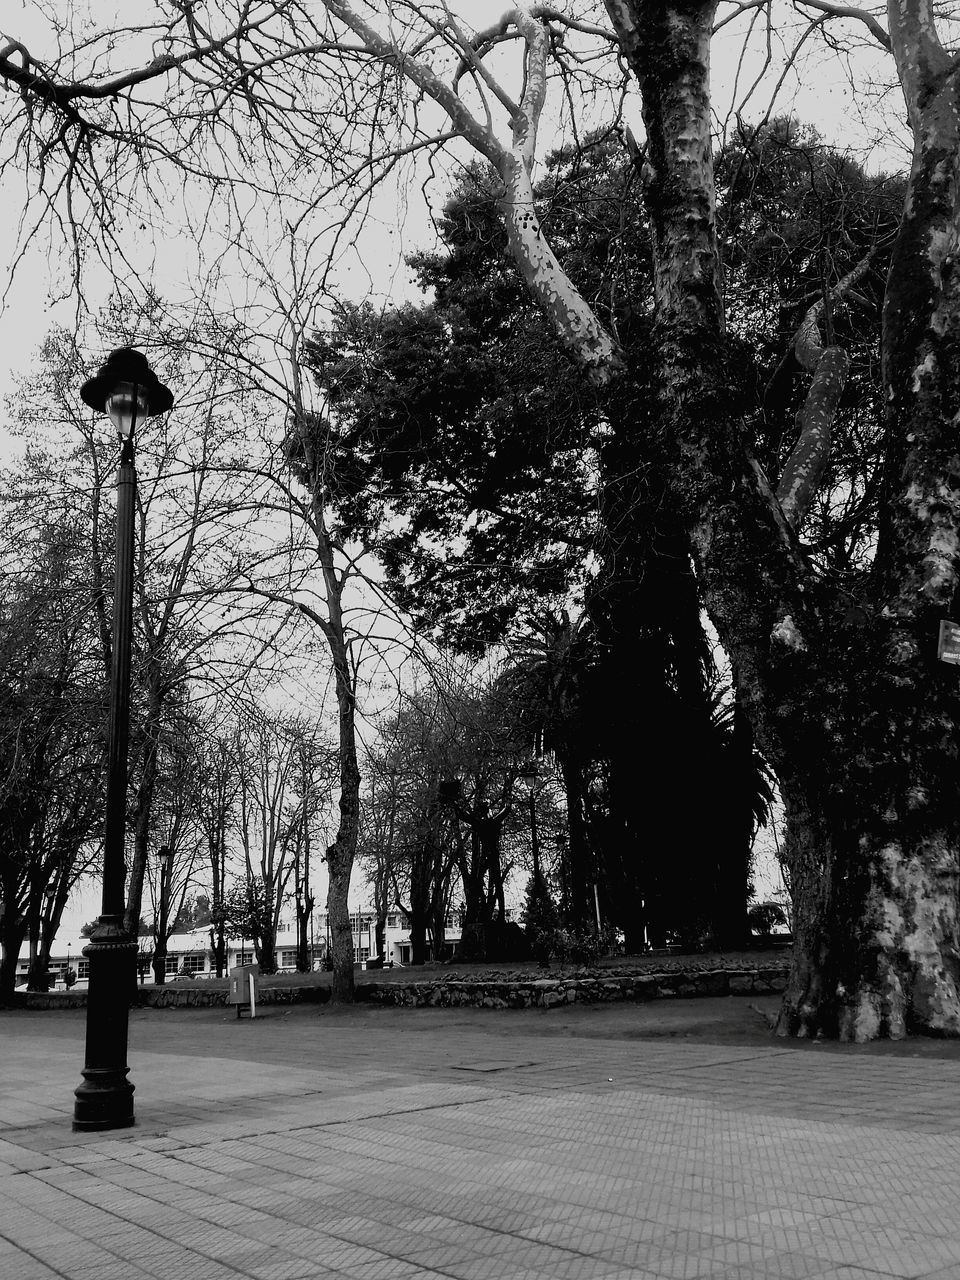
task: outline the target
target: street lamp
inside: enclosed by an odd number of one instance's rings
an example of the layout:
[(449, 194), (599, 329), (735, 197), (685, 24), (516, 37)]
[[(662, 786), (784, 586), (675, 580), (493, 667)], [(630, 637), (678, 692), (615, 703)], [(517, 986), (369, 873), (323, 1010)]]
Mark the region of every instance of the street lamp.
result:
[(156, 377), (143, 354), (130, 347), (113, 351), (97, 375), (83, 384), (80, 397), (92, 408), (111, 417), (121, 442), (117, 492), (116, 556), (103, 871), (102, 910), (83, 953), (89, 961), (85, 1059), (82, 1083), (75, 1091), (73, 1130), (89, 1131), (128, 1127), (134, 1123), (133, 1085), (127, 1078), (128, 1017), (130, 993), (136, 982), (134, 970), (137, 943), (124, 928), (126, 863), (125, 840), (136, 481), (133, 435), (139, 419), (167, 412), (173, 405), (172, 393)]
[(542, 782), (538, 765), (533, 761), (523, 766), (519, 771), (520, 776), (529, 783), (529, 803), (534, 882), (539, 885), (541, 881), (539, 834), (537, 820), (537, 797), (539, 786)]
[(165, 982), (166, 972), (167, 942), (169, 923), (170, 895), (173, 855), (173, 847), (164, 844), (158, 851), (159, 873), (159, 901), (155, 926), (155, 947), (153, 961), (155, 983), (162, 986)]

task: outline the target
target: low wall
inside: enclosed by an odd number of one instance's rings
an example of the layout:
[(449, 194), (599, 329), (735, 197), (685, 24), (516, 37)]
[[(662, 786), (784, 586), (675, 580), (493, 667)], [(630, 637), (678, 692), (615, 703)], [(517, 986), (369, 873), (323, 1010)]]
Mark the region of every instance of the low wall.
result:
[[(672, 968), (666, 971), (623, 974), (612, 972), (558, 976), (480, 980), (440, 976), (418, 981), (358, 982), (355, 989), (355, 1001), (390, 1006), (434, 1007), (537, 1008), (547, 1009), (577, 1002), (589, 1003), (743, 995), (767, 995), (785, 990), (788, 968), (785, 964), (747, 969), (696, 969)], [(138, 1007), (212, 1007), (227, 1005), (227, 988), (198, 983), (138, 988)], [(327, 985), (270, 986), (261, 981), (257, 1005), (292, 1003), (325, 1003), (331, 992)], [(18, 993), (15, 1008), (44, 1009), (85, 1007), (86, 992), (65, 993)]]
[[(138, 987), (136, 999), (132, 1003), (133, 1008), (202, 1008), (227, 1006), (228, 986), (199, 981), (196, 984), (172, 984)], [(266, 986), (261, 982), (257, 997), (257, 1005), (304, 1003), (323, 1003), (329, 1001), (330, 989), (325, 986)], [(44, 993), (30, 992), (16, 992), (12, 1008), (46, 1009), (86, 1008), (86, 991)]]
[(621, 975), (613, 973), (565, 978), (548, 977), (531, 980), (485, 981), (474, 982), (454, 979), (404, 983), (364, 983), (356, 988), (356, 999), (385, 1005), (440, 1006), (475, 1006), (493, 1008), (549, 1008), (577, 1002), (589, 1003), (741, 995), (764, 995), (783, 992), (789, 971), (785, 966), (760, 968), (753, 970), (671, 970), (667, 972)]

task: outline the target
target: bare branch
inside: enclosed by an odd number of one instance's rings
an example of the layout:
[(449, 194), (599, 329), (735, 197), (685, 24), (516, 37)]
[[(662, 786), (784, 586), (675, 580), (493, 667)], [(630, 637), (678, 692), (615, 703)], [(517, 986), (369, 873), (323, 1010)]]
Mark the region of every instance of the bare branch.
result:
[(830, 0), (796, 0), (798, 8), (812, 8), (831, 16), (851, 19), (862, 22), (881, 46), (889, 51), (891, 47), (890, 37), (874, 16), (867, 10), (852, 6), (835, 3)]

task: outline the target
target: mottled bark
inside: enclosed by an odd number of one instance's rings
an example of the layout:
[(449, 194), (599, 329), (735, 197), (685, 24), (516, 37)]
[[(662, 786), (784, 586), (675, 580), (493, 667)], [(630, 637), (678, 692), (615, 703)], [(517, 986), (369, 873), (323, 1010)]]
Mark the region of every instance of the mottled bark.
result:
[(874, 256), (872, 250), (824, 297), (809, 309), (799, 327), (794, 344), (794, 352), (798, 363), (812, 375), (806, 398), (797, 415), (797, 441), (784, 467), (777, 490), (777, 496), (785, 517), (792, 527), (797, 527), (806, 513), (817, 491), (829, 461), (833, 423), (849, 370), (849, 358), (840, 347), (823, 341), (819, 327), (829, 298), (831, 308), (846, 298), (850, 291), (867, 272)]
[(339, 823), (336, 839), (328, 848), (326, 857), (329, 879), (327, 906), (332, 938), (333, 960), (332, 998), (335, 1003), (352, 1002), (354, 993), (353, 940), (348, 903), (349, 885), (356, 852), (359, 828), (360, 790), (361, 779), (356, 752), (354, 684), (343, 634), (338, 587), (332, 599), (328, 582), (328, 608), (331, 613), (331, 650), (334, 662), (338, 708), (339, 740)]
[[(821, 684), (822, 695), (836, 694), (835, 714), (809, 715), (811, 733), (819, 729), (819, 754), (795, 761), (780, 782), (788, 817), (788, 856), (794, 902), (794, 965), (779, 1024), (780, 1034), (825, 1035), (860, 1041), (880, 1037), (901, 1038), (909, 1032), (960, 1034), (957, 849), (960, 832), (955, 795), (955, 757), (944, 752), (944, 689), (925, 671), (882, 665), (885, 627), (880, 623), (855, 641), (879, 661), (874, 670), (864, 661), (858, 674), (852, 660), (845, 674), (873, 684), (858, 724), (847, 679), (842, 690)], [(952, 690), (953, 713), (960, 711)]]
[(711, 35), (717, 0), (676, 3), (664, 0), (641, 4), (634, 0), (607, 0), (607, 8), (627, 59), (640, 84), (647, 138), (644, 184), (653, 233), (656, 322), (663, 340), (675, 329), (680, 343), (692, 333), (715, 337), (723, 328), (716, 235), (709, 78)]
[(599, 322), (595, 314), (560, 266), (552, 249), (542, 232), (534, 207), (531, 177), (521, 158), (505, 155), (499, 167), (504, 184), (504, 192), (498, 203), (505, 225), (510, 253), (531, 295), (546, 315), (547, 320), (591, 381), (601, 386), (619, 374), (623, 362), (617, 345)]
[(354, 990), (353, 953), (353, 937), (348, 904), (349, 883), (352, 864), (348, 865), (342, 856), (336, 856), (335, 845), (331, 847), (327, 857), (329, 877), (327, 904), (328, 924), (332, 955), (332, 988), (331, 997), (334, 1003), (352, 1003)]
[(884, 308), (883, 367), (887, 421), (886, 490), (878, 548), (856, 647), (863, 656), (843, 676), (848, 704), (859, 686), (862, 699), (858, 723), (843, 727), (823, 719), (839, 776), (847, 789), (845, 811), (833, 803), (825, 815), (808, 778), (795, 777), (790, 800), (798, 941), (794, 971), (780, 1024), (782, 1033), (834, 1033), (857, 1040), (919, 1032), (960, 1035), (960, 935), (958, 929), (960, 822), (956, 775), (960, 713), (956, 672), (935, 661), (938, 620), (954, 613), (960, 536), (960, 460), (956, 436), (960, 398), (960, 287), (955, 268), (960, 240), (960, 135), (955, 61), (940, 45), (930, 9), (918, 0), (903, 0), (888, 7), (890, 34), (914, 136), (914, 152), (904, 214), (888, 277)]

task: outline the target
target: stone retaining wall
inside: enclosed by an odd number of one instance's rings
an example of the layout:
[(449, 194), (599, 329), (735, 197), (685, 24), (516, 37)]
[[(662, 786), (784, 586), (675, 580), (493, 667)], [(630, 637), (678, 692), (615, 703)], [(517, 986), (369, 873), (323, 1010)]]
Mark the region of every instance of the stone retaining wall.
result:
[[(595, 1004), (604, 1001), (674, 1000), (698, 996), (767, 996), (786, 988), (787, 972), (786, 964), (753, 969), (671, 969), (661, 973), (581, 974), (568, 978), (514, 978), (474, 982), (466, 978), (433, 978), (416, 982), (357, 982), (356, 1001), (376, 1005), (449, 1007), (476, 1006), (485, 1009), (552, 1009), (558, 1005)], [(227, 1004), (227, 989), (199, 983), (192, 987), (175, 983), (165, 987), (138, 987), (137, 1005), (149, 1009), (206, 1009)], [(261, 982), (257, 1005), (323, 1004), (330, 999), (330, 987), (274, 987)], [(17, 993), (17, 1007), (21, 1009), (76, 1009), (87, 1004), (86, 992)]]
[[(518, 1008), (536, 1007), (545, 1009), (577, 1002), (586, 1003), (781, 993), (785, 988), (789, 968), (785, 965), (742, 969), (672, 969), (664, 972), (583, 974), (575, 976), (481, 981), (442, 977), (406, 982), (357, 982), (355, 1000), (391, 1006)], [(199, 983), (138, 988), (138, 1006), (155, 1008), (226, 1006), (228, 990)], [(328, 986), (271, 986), (261, 982), (257, 1005), (329, 1001)], [(58, 993), (18, 993), (15, 1007), (38, 1009), (85, 1007), (86, 992)]]
[(589, 1003), (738, 995), (767, 995), (785, 990), (788, 971), (787, 967), (767, 967), (753, 970), (672, 970), (668, 972), (625, 975), (583, 976), (564, 978), (551, 977), (526, 981), (500, 981), (474, 982), (458, 980), (400, 983), (365, 983), (356, 987), (356, 1000), (396, 1006), (473, 1006), (493, 1008), (549, 1008), (577, 1002)]

